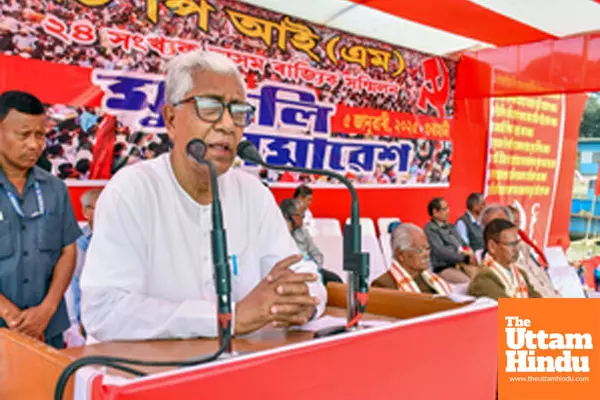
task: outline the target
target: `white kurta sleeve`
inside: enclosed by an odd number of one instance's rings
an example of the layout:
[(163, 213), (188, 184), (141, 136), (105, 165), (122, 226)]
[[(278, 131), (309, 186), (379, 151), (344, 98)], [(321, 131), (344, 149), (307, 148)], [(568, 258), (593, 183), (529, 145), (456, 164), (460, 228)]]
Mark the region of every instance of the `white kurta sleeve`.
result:
[[(259, 235), (261, 255), (261, 268), (263, 277), (267, 275), (276, 263), (282, 259), (295, 254), (301, 254), (294, 240), (289, 231), (284, 218), (272, 194), (265, 189), (265, 193), (263, 197), (263, 201), (261, 222), (259, 228)], [(308, 285), (311, 296), (319, 298), (320, 300), (315, 317), (320, 316), (324, 311), (327, 301), (327, 293), (321, 279)], [(295, 272), (305, 272), (318, 274), (318, 266), (312, 261), (304, 260), (291, 267)]]
[(212, 337), (217, 336), (216, 307), (213, 302), (194, 299), (178, 302), (174, 302), (146, 295), (146, 279), (145, 268), (147, 264), (149, 251), (147, 237), (148, 225), (144, 217), (149, 198), (140, 199), (144, 193), (138, 193), (136, 197), (129, 193), (134, 189), (121, 187), (112, 181), (104, 190), (97, 204), (94, 235), (89, 248), (81, 278), (82, 298), (82, 320), (87, 331), (91, 336), (100, 341), (117, 340), (138, 340), (168, 338)]

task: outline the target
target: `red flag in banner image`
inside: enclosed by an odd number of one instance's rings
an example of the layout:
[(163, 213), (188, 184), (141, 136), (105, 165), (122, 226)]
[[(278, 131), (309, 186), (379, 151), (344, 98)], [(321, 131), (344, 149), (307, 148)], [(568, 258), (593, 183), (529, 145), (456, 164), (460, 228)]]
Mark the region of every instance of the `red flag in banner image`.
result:
[(97, 130), (96, 137), (96, 142), (93, 151), (93, 160), (90, 173), (90, 179), (110, 179), (111, 173), (113, 154), (115, 139), (116, 118), (111, 115), (105, 115)]

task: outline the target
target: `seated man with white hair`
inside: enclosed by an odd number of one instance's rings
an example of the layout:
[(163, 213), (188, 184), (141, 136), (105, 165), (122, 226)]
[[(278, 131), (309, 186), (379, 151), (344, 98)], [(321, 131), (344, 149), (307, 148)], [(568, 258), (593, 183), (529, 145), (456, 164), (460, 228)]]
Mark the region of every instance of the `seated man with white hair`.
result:
[(512, 218), (512, 214), (510, 208), (497, 203), (492, 203), (494, 204), (487, 205), (481, 213), (480, 217), (479, 217), (481, 225), (485, 230), (485, 226), (489, 224), (492, 220), (497, 219), (505, 219), (510, 221)]
[[(487, 205), (481, 213), (479, 219), (480, 224), (483, 229), (494, 219), (499, 219), (512, 220), (511, 210), (507, 207), (497, 203), (492, 203), (494, 204)], [(481, 249), (475, 252), (478, 263), (482, 264), (483, 258), (483, 249)]]
[(166, 101), (163, 111), (165, 127), (173, 143), (173, 150), (156, 158), (123, 168), (107, 184), (97, 204), (94, 232), (81, 278), (82, 298), (82, 320), (89, 335), (98, 340), (136, 340), (217, 336), (217, 308), (211, 245), (211, 209), (212, 197), (208, 170), (187, 156), (186, 147), (191, 139), (202, 139), (207, 145), (205, 158), (212, 161), (216, 168), (232, 272), (232, 325), (234, 335), (249, 333), (269, 324), (284, 327), (305, 323), (323, 312), (326, 302), (326, 291), (319, 279), (316, 263), (302, 259), (272, 194), (254, 177), (237, 169), (231, 169), (244, 129), (252, 120), (254, 106), (246, 102), (246, 87), (237, 66), (225, 56), (198, 50), (179, 55), (170, 61), (165, 81)]
[(373, 281), (372, 286), (399, 290), (404, 292), (423, 293), (447, 295), (451, 293), (452, 289), (449, 283), (442, 278), (430, 271), (430, 252), (428, 240), (423, 230), (414, 224), (402, 223), (391, 232), (391, 243), (393, 254), (392, 264), (388, 271)]

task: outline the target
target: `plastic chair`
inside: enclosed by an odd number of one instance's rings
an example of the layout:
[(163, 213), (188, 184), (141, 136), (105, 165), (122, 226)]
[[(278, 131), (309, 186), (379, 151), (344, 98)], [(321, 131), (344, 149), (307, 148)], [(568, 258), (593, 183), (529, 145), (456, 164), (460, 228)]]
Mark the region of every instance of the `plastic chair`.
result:
[(337, 236), (342, 237), (342, 232), (340, 226), (339, 220), (332, 218), (315, 218), (314, 220), (316, 233), (315, 231), (314, 236)]

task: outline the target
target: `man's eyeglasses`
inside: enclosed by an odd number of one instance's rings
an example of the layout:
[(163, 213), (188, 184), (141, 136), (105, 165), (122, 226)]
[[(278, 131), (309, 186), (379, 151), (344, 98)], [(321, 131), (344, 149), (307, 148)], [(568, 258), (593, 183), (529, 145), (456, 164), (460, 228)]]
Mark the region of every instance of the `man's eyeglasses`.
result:
[(519, 240), (514, 241), (510, 242), (503, 242), (495, 239), (496, 243), (504, 245), (508, 247), (512, 247), (514, 248), (518, 247), (521, 243), (521, 241)]
[(418, 255), (422, 256), (430, 253), (430, 248), (428, 247), (426, 248), (410, 248), (402, 250), (403, 251), (409, 252), (413, 252), (417, 254)]
[(255, 111), (255, 107), (248, 103), (233, 102), (227, 103), (216, 97), (198, 96), (192, 96), (179, 101), (173, 105), (176, 106), (190, 101), (194, 101), (196, 112), (198, 117), (205, 122), (214, 123), (220, 121), (226, 108), (229, 112), (234, 124), (239, 127), (247, 127), (251, 122)]

